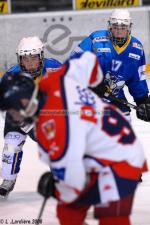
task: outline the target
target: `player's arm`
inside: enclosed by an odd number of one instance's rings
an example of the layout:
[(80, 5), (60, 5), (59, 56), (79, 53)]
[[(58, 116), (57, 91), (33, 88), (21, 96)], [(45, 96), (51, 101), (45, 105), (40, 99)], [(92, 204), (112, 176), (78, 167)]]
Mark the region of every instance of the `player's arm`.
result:
[(91, 51), (92, 53), (92, 47), (93, 45), (91, 37), (89, 37), (91, 36), (87, 37), (84, 39), (82, 41), (71, 53), (70, 57), (72, 58), (77, 56), (78, 54), (83, 52), (86, 51)]
[(134, 76), (131, 81), (132, 82), (129, 82), (128, 86), (130, 94), (133, 96), (134, 100), (135, 101), (137, 106), (138, 106), (137, 111), (136, 113), (138, 118), (145, 121), (150, 121), (150, 97), (148, 96), (149, 92), (146, 80), (145, 63), (145, 55), (143, 50), (141, 57), (141, 61), (140, 59), (138, 71), (135, 72)]
[(15, 65), (10, 68), (2, 75), (1, 79), (3, 79), (3, 77), (5, 77), (9, 75), (10, 74), (11, 74), (15, 73), (20, 72), (20, 66), (17, 64)]
[(48, 72), (51, 73), (49, 72), (54, 72), (55, 71), (59, 68), (60, 68), (62, 64), (57, 60), (52, 58), (45, 58), (44, 61), (43, 71), (43, 75), (48, 74)]
[[(85, 170), (83, 162), (83, 153), (82, 151), (78, 152), (78, 154), (70, 156), (71, 155), (73, 151), (72, 151), (69, 146), (69, 153), (68, 153), (62, 158), (56, 162), (51, 161), (51, 166), (50, 163), (49, 154), (44, 151), (40, 151), (40, 158), (49, 164), (52, 174), (49, 171), (40, 178), (38, 192), (45, 197), (49, 197), (52, 196), (65, 203), (70, 203), (77, 199), (80, 194), (86, 186), (86, 177)], [(73, 149), (74, 150), (74, 146)]]
[(97, 86), (102, 82), (103, 78), (103, 74), (101, 68), (101, 67), (97, 58), (96, 55), (88, 51), (87, 52), (80, 54), (80, 56), (69, 61), (68, 72), (67, 70), (66, 76), (67, 76), (75, 80), (81, 84), (85, 87), (93, 87), (93, 88)]
[(57, 60), (53, 58), (50, 58), (48, 63), (47, 64), (47, 68), (50, 68), (48, 67), (55, 69), (57, 69), (62, 65), (61, 62), (60, 62)]

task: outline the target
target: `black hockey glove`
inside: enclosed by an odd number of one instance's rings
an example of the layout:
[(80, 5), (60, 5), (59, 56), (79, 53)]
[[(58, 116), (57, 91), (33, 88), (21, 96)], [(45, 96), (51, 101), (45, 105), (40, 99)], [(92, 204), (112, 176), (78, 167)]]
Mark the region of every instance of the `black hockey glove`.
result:
[(55, 197), (54, 196), (55, 186), (55, 181), (51, 172), (47, 172), (43, 174), (40, 179), (38, 185), (38, 190), (37, 188), (38, 193), (42, 195), (43, 197), (48, 198), (51, 196)]
[(139, 104), (139, 103), (137, 100), (136, 102), (138, 106), (136, 113), (136, 114), (138, 118), (147, 122), (150, 122), (150, 96), (148, 97), (145, 98), (147, 99), (144, 99), (143, 103)]
[(104, 84), (105, 83), (101, 83), (99, 84), (95, 87), (89, 87), (89, 89), (90, 89), (96, 94), (100, 97), (103, 98), (105, 93), (107, 90), (107, 89)]

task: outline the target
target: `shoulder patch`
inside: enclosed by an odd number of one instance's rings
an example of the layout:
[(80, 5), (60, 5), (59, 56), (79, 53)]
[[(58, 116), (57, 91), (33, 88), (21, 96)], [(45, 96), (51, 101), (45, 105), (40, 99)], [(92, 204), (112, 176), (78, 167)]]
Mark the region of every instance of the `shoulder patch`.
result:
[(140, 60), (140, 55), (135, 54), (133, 53), (129, 53), (129, 58), (134, 58), (132, 59)]
[(59, 69), (58, 67), (56, 68), (52, 68), (48, 67), (50, 68), (46, 68), (46, 72), (53, 72)]
[(109, 48), (98, 48), (97, 47), (96, 52), (111, 52), (111, 49)]
[(143, 50), (143, 46), (140, 44), (136, 42), (134, 42), (133, 41), (132, 46), (138, 49)]
[[(55, 136), (56, 132), (56, 128), (55, 121), (53, 119), (49, 119), (51, 120), (45, 121), (42, 125), (42, 131), (44, 134), (47, 140), (48, 139), (49, 141), (49, 139), (53, 139)], [(51, 113), (48, 111), (46, 112), (45, 113), (46, 114)], [(44, 111), (42, 112), (44, 113)]]

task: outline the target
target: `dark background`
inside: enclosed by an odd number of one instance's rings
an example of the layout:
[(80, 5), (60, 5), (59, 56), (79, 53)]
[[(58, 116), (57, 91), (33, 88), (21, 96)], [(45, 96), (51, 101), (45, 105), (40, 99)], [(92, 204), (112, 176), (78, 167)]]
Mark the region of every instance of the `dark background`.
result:
[[(72, 10), (73, 8), (72, 4), (72, 0), (11, 0), (11, 7), (12, 13), (16, 13), (31, 12), (40, 12), (53, 11), (68, 10)], [(146, 6), (150, 5), (150, 0), (143, 0), (143, 5)]]

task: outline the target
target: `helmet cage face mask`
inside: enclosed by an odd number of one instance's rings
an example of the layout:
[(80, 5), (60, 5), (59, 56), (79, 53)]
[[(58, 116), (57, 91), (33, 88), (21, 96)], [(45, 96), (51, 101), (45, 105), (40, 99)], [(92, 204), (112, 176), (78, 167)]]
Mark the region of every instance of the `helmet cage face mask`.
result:
[[(127, 40), (131, 33), (132, 23), (131, 24), (131, 19), (128, 14), (128, 12), (125, 19), (125, 15), (123, 19), (119, 14), (117, 10), (117, 12), (116, 15), (112, 15), (108, 21), (108, 28), (110, 36), (110, 37), (112, 41), (115, 45), (123, 46)], [(125, 36), (123, 37), (117, 37), (113, 34), (112, 29), (114, 25), (116, 28), (116, 30), (118, 26), (118, 29), (125, 28), (126, 28), (127, 31)]]
[[(20, 42), (17, 48), (17, 53), (16, 51), (17, 57), (17, 59), (20, 66), (23, 72), (26, 72), (31, 74), (33, 78), (35, 78), (40, 75), (41, 75), (41, 71), (43, 67), (44, 53), (44, 46), (40, 39), (39, 38), (35, 36), (36, 37), (31, 37), (23, 38)], [(38, 55), (40, 63), (39, 64), (38, 68), (31, 70), (27, 70), (23, 64), (22, 63), (22, 57), (25, 56), (35, 56)]]
[(39, 60), (40, 61), (39, 66), (35, 69), (31, 70), (27, 70), (23, 64), (22, 61), (22, 57), (25, 56), (34, 56), (33, 54), (27, 55), (26, 54), (19, 56), (17, 53), (17, 56), (18, 62), (20, 66), (22, 71), (28, 73), (30, 73), (32, 75), (33, 79), (34, 79), (39, 76), (40, 76), (42, 72), (43, 66), (44, 53), (42, 51), (41, 54), (38, 54)]

